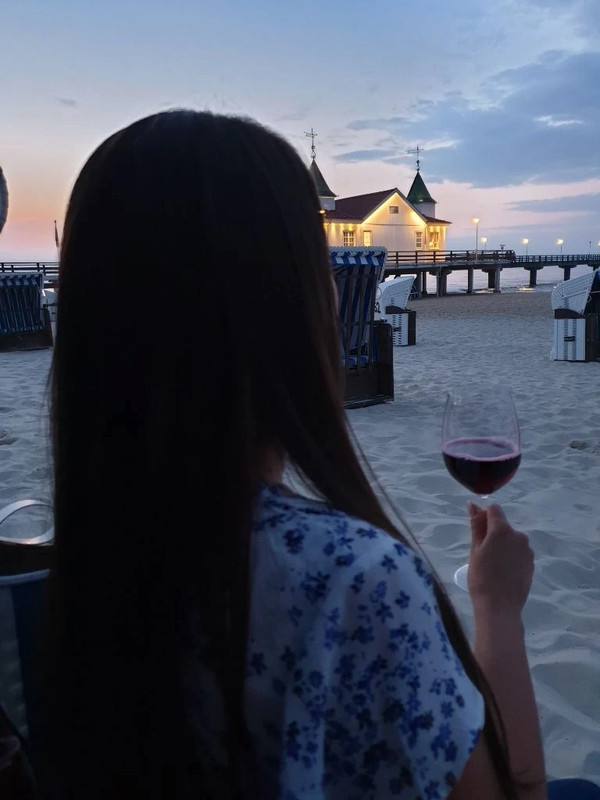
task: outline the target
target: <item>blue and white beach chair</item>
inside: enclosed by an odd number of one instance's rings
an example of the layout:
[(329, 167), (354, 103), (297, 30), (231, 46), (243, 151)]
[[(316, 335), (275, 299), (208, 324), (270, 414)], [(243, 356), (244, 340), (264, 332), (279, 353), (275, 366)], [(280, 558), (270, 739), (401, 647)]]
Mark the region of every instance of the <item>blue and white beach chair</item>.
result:
[(44, 277), (43, 273), (0, 273), (0, 350), (14, 350), (43, 348), (52, 346), (52, 332), (48, 310), (43, 304)]
[(330, 247), (330, 257), (339, 297), (339, 314), (341, 357), (345, 378), (345, 403), (347, 407), (373, 404), (393, 399), (394, 395), (391, 338), (391, 327), (375, 318), (376, 291), (382, 278), (387, 252), (385, 248)]

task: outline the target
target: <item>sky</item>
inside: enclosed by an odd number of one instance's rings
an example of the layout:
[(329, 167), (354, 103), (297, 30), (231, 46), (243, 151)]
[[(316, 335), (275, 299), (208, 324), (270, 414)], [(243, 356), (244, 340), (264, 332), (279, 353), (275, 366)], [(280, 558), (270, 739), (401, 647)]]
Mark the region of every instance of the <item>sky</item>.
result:
[(397, 187), (406, 194), (415, 174), (415, 156), (406, 151), (421, 147), (421, 173), (437, 204), (436, 215), (451, 221), (447, 248), (474, 248), (474, 217), (480, 218), (479, 237), (487, 237), (487, 249), (503, 245), (524, 253), (523, 238), (529, 238), (528, 253), (558, 253), (557, 239), (562, 237), (564, 253), (600, 252), (600, 18), (596, 0), (351, 0), (310, 0), (290, 4), (275, 0), (169, 0), (101, 0), (0, 0), (0, 49), (3, 66), (0, 84), (0, 161), (10, 189), (9, 218), (0, 237), (0, 261), (54, 259), (53, 219), (61, 229), (70, 189), (85, 160), (105, 137), (141, 116), (172, 107), (189, 107), (251, 116), (284, 135), (309, 163), (311, 140), (304, 133), (315, 128), (318, 164), (332, 190), (341, 197)]

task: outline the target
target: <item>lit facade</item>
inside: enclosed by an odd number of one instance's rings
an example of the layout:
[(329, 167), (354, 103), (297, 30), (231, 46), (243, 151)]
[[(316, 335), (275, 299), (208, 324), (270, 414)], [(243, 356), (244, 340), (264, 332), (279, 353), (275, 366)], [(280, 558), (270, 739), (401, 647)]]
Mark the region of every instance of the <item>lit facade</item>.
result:
[(328, 246), (384, 246), (390, 251), (426, 251), (446, 249), (446, 231), (451, 222), (435, 217), (436, 202), (429, 193), (418, 170), (408, 195), (404, 196), (398, 188), (345, 198), (334, 198), (314, 161), (310, 167), (319, 192)]

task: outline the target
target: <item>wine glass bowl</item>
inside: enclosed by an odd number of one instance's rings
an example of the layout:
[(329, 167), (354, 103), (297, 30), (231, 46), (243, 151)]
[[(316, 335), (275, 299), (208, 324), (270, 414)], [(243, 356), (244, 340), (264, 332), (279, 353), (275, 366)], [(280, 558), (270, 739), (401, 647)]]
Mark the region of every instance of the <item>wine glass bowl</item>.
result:
[[(448, 393), (443, 416), (442, 433), (442, 453), (445, 466), (452, 477), (480, 498), (485, 498), (508, 483), (516, 473), (521, 460), (521, 442), (518, 418), (510, 390), (503, 385), (481, 384), (452, 393)], [(466, 579), (467, 565), (456, 572), (455, 583), (466, 590)]]

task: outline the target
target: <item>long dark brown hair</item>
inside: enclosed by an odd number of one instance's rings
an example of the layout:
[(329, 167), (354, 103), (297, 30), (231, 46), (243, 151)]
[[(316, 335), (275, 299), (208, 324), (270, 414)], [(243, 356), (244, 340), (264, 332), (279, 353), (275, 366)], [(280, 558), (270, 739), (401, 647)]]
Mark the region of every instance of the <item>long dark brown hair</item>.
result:
[[(265, 447), (279, 448), (324, 501), (404, 539), (380, 504), (352, 443), (342, 407), (335, 297), (316, 192), (307, 169), (289, 144), (252, 121), (191, 111), (174, 111), (148, 117), (111, 136), (92, 154), (77, 180), (68, 207), (61, 254), (57, 335), (51, 381), (57, 562), (51, 602), (51, 698), (44, 781), (72, 799), (237, 797), (252, 771), (242, 711), (243, 679), (249, 601), (248, 566), (251, 521)], [(448, 635), (466, 670), (487, 701), (485, 733), (506, 797), (514, 797), (500, 723), (489, 691), (447, 597), (438, 582), (437, 597)], [(220, 757), (196, 733), (184, 673), (194, 658), (216, 676), (227, 726)]]

